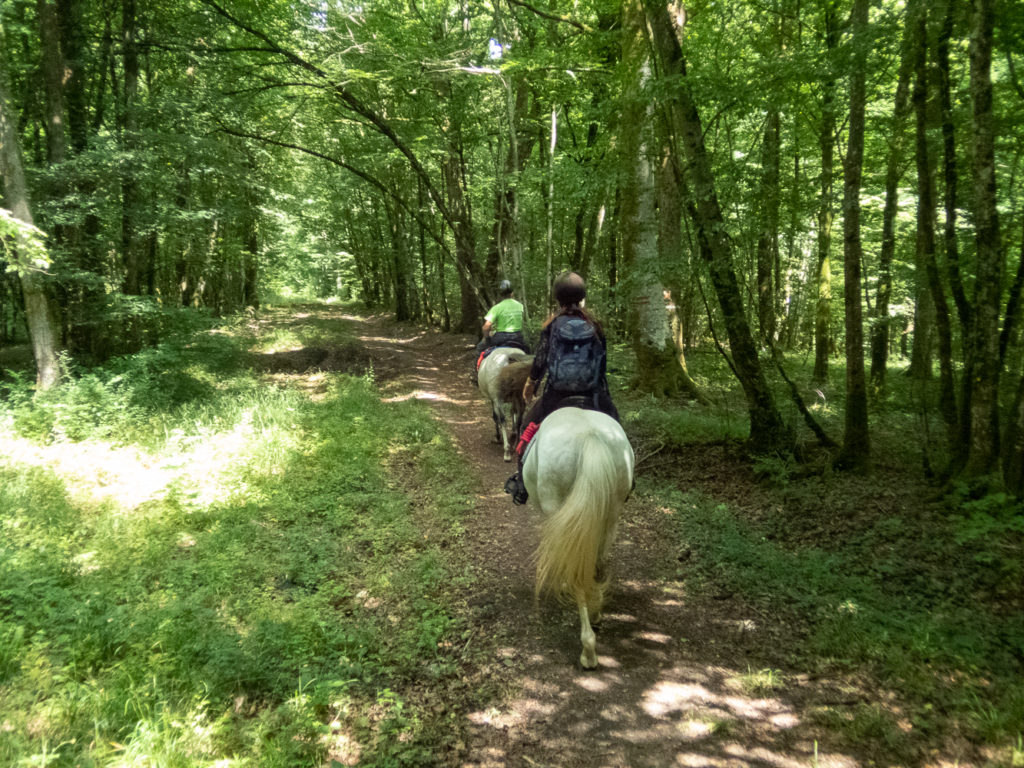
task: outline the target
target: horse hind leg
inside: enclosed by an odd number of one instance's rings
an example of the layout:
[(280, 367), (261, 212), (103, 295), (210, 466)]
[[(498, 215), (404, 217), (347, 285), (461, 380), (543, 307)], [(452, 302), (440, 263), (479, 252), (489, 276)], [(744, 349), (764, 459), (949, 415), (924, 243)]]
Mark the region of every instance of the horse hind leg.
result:
[(504, 412), (502, 412), (501, 427), (501, 433), (503, 444), (503, 460), (509, 463), (512, 459), (511, 451), (512, 439), (510, 436), (510, 427), (509, 420), (504, 416)]
[[(607, 585), (607, 580), (599, 578), (595, 585), (593, 590), (587, 601), (588, 618), (592, 625), (598, 625), (602, 621), (603, 615), (603, 607), (605, 592)], [(603, 571), (599, 570), (597, 574), (601, 575)]]
[(492, 404), (492, 419), (494, 423), (495, 431), (495, 442), (499, 444), (503, 442), (503, 433), (501, 415), (499, 410)]
[(580, 658), (580, 664), (585, 669), (595, 669), (597, 666), (596, 643), (596, 636), (591, 626), (588, 609), (585, 601), (579, 602), (579, 611), (581, 626), (581, 632), (580, 636), (582, 645), (582, 650)]
[(509, 434), (509, 426), (507, 417), (505, 415), (502, 405), (492, 403), (492, 416), (495, 426), (495, 441), (503, 446), (503, 458), (505, 462), (511, 461), (511, 440)]

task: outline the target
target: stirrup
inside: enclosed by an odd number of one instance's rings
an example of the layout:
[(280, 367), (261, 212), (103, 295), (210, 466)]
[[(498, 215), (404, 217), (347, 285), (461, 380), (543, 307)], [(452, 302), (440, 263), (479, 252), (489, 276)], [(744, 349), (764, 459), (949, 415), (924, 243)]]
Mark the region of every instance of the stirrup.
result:
[(522, 480), (520, 472), (517, 472), (508, 478), (504, 486), (504, 491), (512, 496), (512, 500), (515, 505), (524, 505), (528, 500), (528, 493)]

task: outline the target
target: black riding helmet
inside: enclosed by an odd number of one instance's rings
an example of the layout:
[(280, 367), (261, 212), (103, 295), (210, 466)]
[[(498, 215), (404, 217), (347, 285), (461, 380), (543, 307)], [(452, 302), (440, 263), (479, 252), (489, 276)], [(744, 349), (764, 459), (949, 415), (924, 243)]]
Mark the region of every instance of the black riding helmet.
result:
[(565, 307), (581, 303), (586, 296), (586, 283), (583, 277), (574, 272), (564, 272), (556, 278), (553, 286), (555, 298), (561, 306)]
[(512, 284), (509, 280), (505, 279), (500, 282), (498, 288), (499, 295), (503, 297), (510, 296), (513, 292), (513, 288)]

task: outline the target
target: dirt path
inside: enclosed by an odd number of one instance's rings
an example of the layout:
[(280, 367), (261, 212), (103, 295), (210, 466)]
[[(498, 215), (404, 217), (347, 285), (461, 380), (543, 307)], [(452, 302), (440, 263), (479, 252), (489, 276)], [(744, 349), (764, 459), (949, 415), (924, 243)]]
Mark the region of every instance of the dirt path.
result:
[(508, 695), (491, 710), (468, 713), (470, 740), (458, 752), (461, 766), (598, 768), (674, 766), (735, 767), (859, 766), (860, 761), (820, 744), (821, 734), (806, 718), (811, 709), (843, 693), (788, 670), (786, 688), (763, 697), (751, 692), (750, 673), (763, 668), (765, 647), (783, 636), (771, 618), (751, 615), (725, 597), (700, 604), (687, 591), (684, 552), (669, 530), (668, 511), (639, 495), (628, 502), (612, 557), (612, 581), (604, 621), (598, 631), (599, 670), (584, 673), (578, 665), (579, 631), (575, 610), (547, 600), (535, 607), (530, 557), (536, 542), (538, 514), (532, 507), (515, 507), (500, 488), (511, 470), (502, 457), (485, 403), (467, 379), (472, 339), (391, 323), (386, 318), (345, 316), (370, 353), (377, 378), (387, 397), (415, 397), (430, 402), (449, 429), (476, 485), (479, 502), (466, 520), (465, 553), (480, 589), (469, 605), (473, 623), (497, 642), (491, 675), (500, 678)]

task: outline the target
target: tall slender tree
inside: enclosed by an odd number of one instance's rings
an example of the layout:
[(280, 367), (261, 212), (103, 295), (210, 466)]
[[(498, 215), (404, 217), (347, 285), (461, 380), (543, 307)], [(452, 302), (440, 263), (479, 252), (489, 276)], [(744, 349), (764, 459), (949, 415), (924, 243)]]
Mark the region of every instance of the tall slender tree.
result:
[[(637, 386), (644, 390), (664, 394), (678, 391), (678, 367), (671, 335), (660, 266), (665, 255), (661, 249), (669, 243), (659, 236), (659, 224), (656, 218), (657, 194), (654, 158), (658, 157), (654, 104), (649, 97), (653, 76), (653, 68), (646, 31), (646, 20), (642, 0), (631, 0), (623, 4), (623, 63), (627, 83), (623, 89), (623, 105), (619, 120), (619, 145), (622, 150), (624, 184), (621, 191), (621, 217), (623, 260), (632, 275), (632, 286), (629, 316), (629, 329), (641, 373), (637, 378)], [(662, 210), (660, 215), (679, 216), (678, 210), (674, 213)]]
[(844, 172), (843, 222), (844, 252), (844, 310), (846, 325), (846, 401), (843, 446), (837, 461), (838, 466), (854, 469), (866, 469), (870, 460), (870, 444), (868, 424), (867, 392), (864, 362), (861, 286), (862, 274), (861, 210), (860, 197), (863, 167), (866, 101), (866, 63), (868, 48), (868, 0), (854, 0), (852, 12), (852, 45), (848, 141)]
[(972, 168), (974, 209), (976, 262), (971, 334), (967, 342), (964, 395), (969, 398), (967, 454), (964, 459), (962, 474), (968, 478), (980, 478), (994, 472), (999, 458), (999, 432), (998, 391), (1000, 375), (999, 330), (1003, 275), (1003, 263), (1000, 228), (996, 201), (995, 126), (991, 69), (995, 10), (994, 0), (974, 0), (970, 46), (970, 90), (972, 109), (973, 164)]
[(729, 339), (735, 370), (745, 394), (750, 418), (750, 443), (755, 452), (789, 451), (793, 436), (783, 422), (757, 356), (757, 350), (747, 318), (733, 262), (732, 251), (723, 214), (718, 200), (711, 163), (704, 141), (703, 125), (687, 79), (687, 71), (677, 31), (685, 22), (685, 16), (677, 16), (675, 23), (666, 5), (658, 0), (652, 0), (645, 6), (654, 49), (666, 76), (673, 78), (676, 84), (666, 104), (671, 111), (676, 132), (685, 151), (688, 167), (689, 188), (695, 203), (693, 208), (700, 249), (706, 259)]
[(817, 223), (815, 286), (816, 294), (814, 317), (814, 340), (815, 360), (813, 372), (813, 380), (820, 384), (828, 380), (828, 365), (832, 342), (831, 329), (831, 244), (834, 215), (834, 193), (833, 188), (836, 115), (835, 110), (835, 88), (836, 80), (833, 70), (832, 54), (838, 43), (838, 22), (836, 15), (835, 0), (824, 0), (823, 19), (825, 52), (823, 67), (825, 72), (821, 85), (821, 119), (818, 132), (818, 139), (821, 161)]
[(16, 266), (20, 277), (24, 299), (26, 317), (36, 365), (36, 386), (41, 392), (58, 384), (61, 380), (59, 336), (56, 329), (55, 312), (44, 281), (45, 265), (40, 258), (39, 247), (30, 243), (30, 232), (35, 228), (22, 161), (16, 116), (11, 107), (8, 82), (6, 33), (0, 23), (0, 174), (3, 180), (4, 200), (12, 215), (11, 227), (5, 226), (0, 237), (13, 239), (17, 254)]
[(779, 110), (773, 105), (768, 112), (763, 133), (761, 197), (761, 228), (757, 243), (757, 274), (758, 320), (761, 337), (770, 343), (774, 342), (777, 322), (776, 289), (781, 277), (778, 273), (779, 250), (780, 171), (781, 116)]
[(934, 175), (928, 138), (929, 117), (927, 108), (928, 98), (927, 53), (927, 13), (920, 13), (914, 20), (914, 81), (912, 99), (916, 120), (915, 158), (917, 173), (918, 205), (917, 210), (917, 263), (924, 269), (920, 279), (926, 283), (931, 295), (934, 312), (940, 367), (940, 391), (939, 408), (946, 425), (950, 446), (955, 447), (957, 440), (957, 414), (954, 385), (952, 340), (949, 307), (936, 256), (936, 216)]
[(891, 325), (889, 314), (892, 292), (892, 267), (896, 249), (896, 227), (900, 191), (899, 184), (903, 174), (906, 130), (906, 124), (910, 103), (909, 99), (911, 75), (913, 69), (915, 47), (919, 32), (918, 18), (924, 11), (924, 3), (919, 0), (911, 0), (905, 9), (906, 21), (901, 50), (895, 97), (887, 135), (888, 150), (886, 160), (885, 193), (877, 286), (875, 296), (874, 315), (870, 333), (871, 364), (870, 369), (871, 382), (876, 391), (884, 389), (887, 373)]

